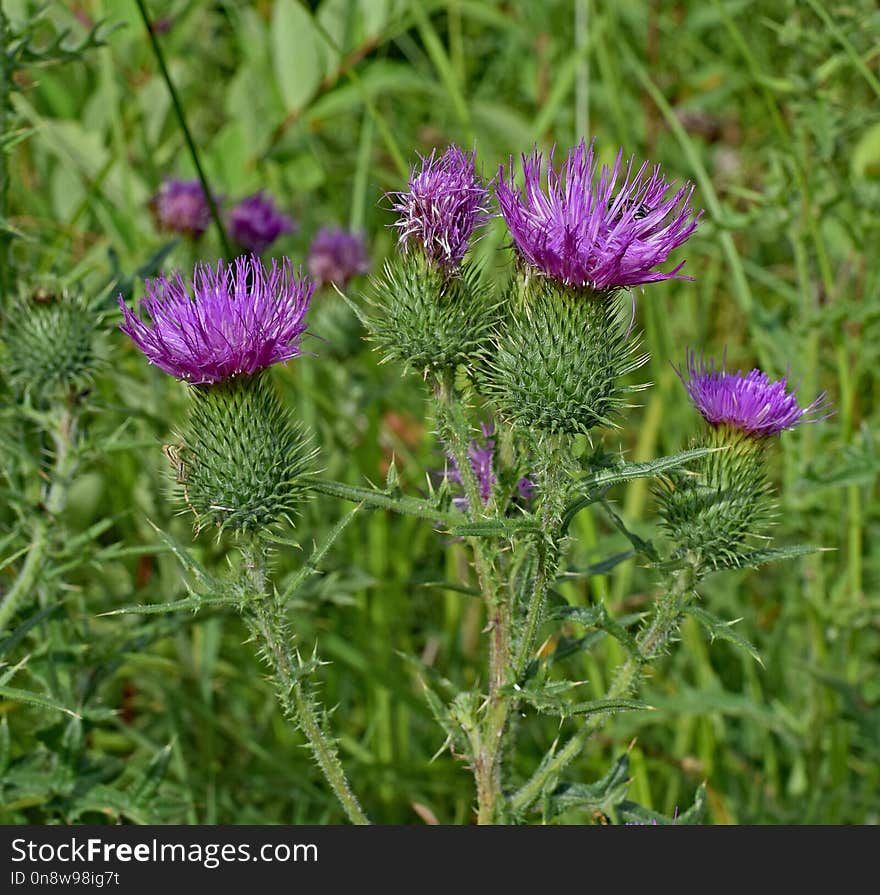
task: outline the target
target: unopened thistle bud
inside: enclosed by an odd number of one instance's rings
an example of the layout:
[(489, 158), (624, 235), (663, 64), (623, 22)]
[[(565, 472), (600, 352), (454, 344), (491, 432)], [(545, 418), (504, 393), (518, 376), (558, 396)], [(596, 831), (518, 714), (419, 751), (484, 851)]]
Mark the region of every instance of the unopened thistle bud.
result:
[(613, 168), (597, 168), (592, 147), (583, 142), (571, 150), (558, 172), (550, 161), (542, 187), (542, 156), (537, 152), (522, 158), (525, 193), (514, 184), (513, 160), (499, 172), (496, 194), (520, 263), (520, 274), (512, 286), (494, 349), (486, 365), (484, 388), (498, 404), (501, 414), (522, 429), (551, 434), (587, 432), (594, 427), (613, 425), (616, 412), (625, 404), (628, 389), (619, 380), (648, 360), (638, 349), (638, 340), (630, 338), (633, 305), (616, 297), (618, 290), (678, 276), (680, 265), (667, 274), (652, 269), (694, 232), (699, 216), (692, 218), (689, 201), (693, 189), (689, 184), (673, 192), (656, 166), (649, 175), (646, 164), (634, 171), (631, 159), (624, 170), (621, 151)]
[(282, 519), (289, 519), (304, 494), (301, 477), (309, 471), (312, 450), (303, 429), (290, 421), (265, 370), (271, 365), (299, 355), (299, 339), (307, 327), (304, 318), (315, 286), (294, 274), (288, 259), (267, 271), (255, 256), (238, 258), (234, 266), (198, 267), (191, 282), (163, 277), (147, 282), (147, 298), (141, 303), (152, 323), (146, 323), (120, 302), (125, 319), (121, 327), (153, 364), (191, 385), (192, 404), (179, 446), (169, 449), (183, 497), (195, 516), (198, 529), (209, 523), (237, 532), (260, 533)]
[(680, 555), (688, 554), (700, 569), (707, 570), (738, 566), (754, 537), (762, 537), (772, 512), (771, 491), (764, 465), (764, 451), (769, 441), (786, 429), (823, 418), (824, 395), (805, 407), (798, 405), (796, 390), (789, 390), (787, 380), (772, 381), (758, 368), (747, 373), (716, 370), (713, 363), (707, 364), (690, 354), (686, 368), (679, 375), (695, 406), (708, 424), (708, 432), (692, 446), (719, 448), (701, 459), (691, 471), (673, 476), (663, 482), (657, 492), (662, 520)]
[(386, 263), (383, 273), (372, 285), (370, 327), (386, 355), (420, 371), (454, 369), (458, 364), (471, 365), (487, 343), (494, 318), (490, 303), (473, 270), (462, 263), (476, 227), (486, 221), (487, 192), (474, 167), (474, 157), (451, 145), (442, 156), (423, 158), (420, 168), (412, 172), (408, 191), (392, 194), (400, 252), (397, 258)]
[(67, 289), (58, 280), (43, 278), (35, 282), (21, 284), (18, 297), (7, 308), (3, 328), (3, 365), (10, 380), (20, 390), (45, 397), (82, 389), (91, 379), (100, 362), (98, 315), (81, 295)]

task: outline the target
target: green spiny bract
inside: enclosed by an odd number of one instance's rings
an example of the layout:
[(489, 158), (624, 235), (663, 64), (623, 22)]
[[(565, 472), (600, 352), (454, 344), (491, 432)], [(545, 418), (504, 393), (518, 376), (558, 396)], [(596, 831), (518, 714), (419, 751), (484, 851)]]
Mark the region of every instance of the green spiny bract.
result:
[(301, 478), (310, 471), (314, 453), (309, 438), (301, 427), (291, 422), (267, 373), (262, 372), (252, 376), (237, 376), (216, 384), (191, 386), (192, 401), (185, 429), (182, 434), (177, 474), (183, 497), (195, 516), (198, 529), (210, 524), (239, 533), (261, 533), (283, 520), (288, 521), (307, 494)]
[(460, 364), (471, 367), (487, 347), (497, 316), (497, 309), (489, 299), (487, 290), (480, 286), (475, 268), (464, 266), (459, 273), (450, 274), (438, 265), (430, 264), (421, 252), (413, 250), (386, 262), (383, 274), (372, 282), (368, 324), (387, 359), (397, 359), (418, 372), (453, 370)]
[(72, 294), (55, 279), (45, 279), (21, 285), (18, 298), (5, 310), (3, 325), (3, 367), (10, 381), (21, 391), (45, 397), (81, 389), (88, 384), (99, 364), (97, 348), (97, 316), (79, 294)]
[(675, 545), (675, 557), (687, 555), (695, 557), (698, 570), (702, 572), (739, 566), (738, 560), (749, 551), (749, 538), (760, 537), (771, 516), (770, 488), (763, 462), (764, 440), (747, 437), (732, 427), (720, 426), (711, 430), (705, 439), (692, 446), (720, 448), (696, 463), (690, 472), (681, 472), (662, 480), (656, 491), (663, 525)]
[(486, 357), (478, 386), (495, 401), (501, 416), (522, 430), (550, 434), (585, 433), (597, 426), (614, 425), (613, 417), (625, 403), (625, 395), (634, 388), (621, 385), (621, 377), (643, 365), (648, 357), (638, 352), (638, 340), (629, 340), (620, 305), (615, 296), (562, 286), (549, 279), (521, 275), (513, 281), (503, 320), (497, 329), (492, 353)]

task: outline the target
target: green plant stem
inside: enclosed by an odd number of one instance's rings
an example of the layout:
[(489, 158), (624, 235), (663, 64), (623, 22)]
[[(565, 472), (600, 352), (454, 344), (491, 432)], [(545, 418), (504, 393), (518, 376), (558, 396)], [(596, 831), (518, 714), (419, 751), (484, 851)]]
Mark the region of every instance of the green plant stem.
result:
[(31, 545), (18, 575), (0, 604), (0, 630), (8, 625), (21, 602), (28, 597), (36, 585), (48, 552), (52, 526), (65, 507), (71, 479), (77, 463), (75, 448), (77, 433), (77, 420), (74, 407), (68, 404), (62, 412), (57, 426), (52, 433), (55, 446), (55, 458), (43, 504), (43, 510), (34, 526)]
[(161, 47), (154, 30), (144, 0), (136, 0), (142, 18), (152, 47), (171, 98), (174, 109), (205, 196), (212, 219), (217, 229), (227, 260), (232, 260), (233, 254), (215, 199), (200, 161), (200, 157), (186, 120), (183, 108), (167, 67)]
[(378, 508), (390, 510), (401, 514), (429, 520), (436, 523), (443, 522), (451, 526), (461, 525), (469, 521), (465, 515), (455, 510), (445, 510), (435, 507), (430, 502), (410, 497), (395, 497), (378, 490), (349, 485), (344, 483), (309, 476), (303, 479), (303, 483), (311, 491)]
[(370, 823), (353, 792), (340, 762), (335, 745), (325, 732), (316, 712), (316, 706), (304, 680), (306, 671), (298, 655), (292, 652), (283, 610), (268, 592), (264, 556), (258, 547), (253, 549), (243, 549), (245, 569), (249, 579), (249, 589), (253, 592), (242, 608), (245, 621), (262, 645), (264, 657), (272, 669), (275, 678), (278, 697), (285, 714), (295, 722), (307, 740), (315, 760), (351, 822), (357, 825), (366, 825)]
[[(670, 586), (657, 601), (650, 619), (637, 639), (638, 653), (629, 657), (619, 669), (607, 691), (606, 699), (626, 698), (635, 692), (641, 679), (644, 666), (658, 656), (679, 627), (683, 608), (693, 595), (694, 575), (691, 567), (674, 572)], [(589, 739), (615, 712), (610, 712), (600, 716), (595, 716), (578, 730), (561, 748), (547, 756), (533, 775), (510, 799), (510, 811), (515, 816), (521, 816), (539, 799), (546, 788), (580, 753)]]
[(548, 441), (538, 469), (538, 484), (542, 494), (541, 527), (537, 550), (537, 570), (515, 659), (514, 668), (516, 679), (522, 678), (533, 652), (548, 593), (557, 573), (561, 555), (561, 530), (567, 495), (565, 471), (568, 463), (567, 452), (560, 439), (554, 437)]
[[(9, 252), (10, 236), (8, 232), (8, 196), (9, 174), (6, 148), (0, 148), (0, 228), (0, 291), (0, 302), (6, 302), (8, 289)], [(7, 48), (11, 32), (9, 22), (2, 9), (0, 9), (0, 135), (6, 135), (9, 121), (8, 114), (10, 99), (13, 64)]]
[[(495, 569), (496, 549), (490, 539), (472, 537), (467, 540), (473, 552), (475, 569), (486, 608), (489, 637), (489, 666), (488, 695), (474, 757), (474, 773), (477, 792), (478, 824), (493, 824), (503, 821), (502, 769), (503, 747), (511, 703), (508, 687), (511, 677), (511, 619), (510, 604), (504, 589), (500, 588)], [(479, 519), (496, 504), (492, 498), (484, 505), (479, 483), (470, 461), (470, 433), (454, 388), (454, 377), (450, 370), (435, 378), (434, 387), (435, 406), (440, 436), (455, 461), (468, 502), (471, 518)]]

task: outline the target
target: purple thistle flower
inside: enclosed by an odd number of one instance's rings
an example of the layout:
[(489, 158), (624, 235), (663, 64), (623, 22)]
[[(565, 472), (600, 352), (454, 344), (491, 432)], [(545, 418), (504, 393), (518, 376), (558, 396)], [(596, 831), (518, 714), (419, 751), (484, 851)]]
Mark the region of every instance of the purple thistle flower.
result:
[(200, 180), (185, 180), (171, 178), (165, 180), (156, 195), (150, 200), (149, 207), (158, 230), (181, 234), (193, 239), (200, 237), (210, 226), (211, 218), (209, 207)]
[(164, 276), (146, 282), (146, 296), (140, 305), (150, 315), (152, 326), (145, 322), (126, 306), (121, 294), (118, 299), (125, 320), (120, 327), (151, 362), (170, 375), (194, 384), (216, 383), (239, 374), (252, 374), (275, 363), (284, 362), (300, 354), (298, 340), (306, 328), (305, 317), (315, 286), (304, 277), (295, 277), (290, 259), (284, 258), (280, 266), (274, 261), (268, 271), (257, 256), (238, 257), (233, 266), (218, 262), (216, 268), (198, 264), (191, 282), (185, 283), (179, 272), (171, 281)]
[(474, 163), (475, 153), (467, 154), (457, 146), (452, 145), (437, 159), (433, 150), (429, 157), (421, 157), (421, 167), (412, 171), (407, 192), (390, 193), (389, 197), (396, 200), (391, 208), (400, 215), (394, 225), (398, 228), (398, 244), (406, 250), (413, 241), (422, 247), (429, 260), (448, 270), (458, 268), (465, 254), (474, 229), (488, 219), (486, 207), (488, 192), (476, 174)]
[(679, 369), (678, 374), (698, 411), (713, 426), (724, 424), (737, 428), (747, 435), (760, 438), (776, 435), (803, 422), (813, 422), (823, 418), (814, 415), (826, 408), (824, 393), (806, 407), (798, 405), (796, 389), (788, 390), (787, 377), (772, 382), (765, 373), (756, 368), (745, 374), (740, 371), (733, 373), (727, 372), (723, 364), (719, 371), (715, 371), (714, 360), (707, 365), (701, 357), (698, 362), (694, 353), (689, 353), (686, 373)]
[(230, 234), (233, 240), (249, 252), (260, 254), (281, 235), (295, 232), (296, 224), (290, 217), (278, 211), (272, 199), (266, 196), (262, 190), (242, 200), (230, 210), (228, 217), (228, 223)]
[(670, 194), (672, 187), (662, 176), (659, 164), (649, 171), (647, 161), (634, 172), (634, 157), (624, 165), (622, 148), (611, 170), (595, 161), (593, 147), (583, 141), (570, 151), (559, 172), (554, 168), (551, 150), (544, 191), (541, 186), (542, 155), (536, 151), (530, 156), (521, 156), (526, 188), (523, 196), (514, 183), (513, 158), (509, 162), (509, 182), (502, 165), (495, 191), (499, 204), (518, 251), (527, 263), (542, 273), (571, 286), (603, 290), (635, 286), (678, 277), (684, 261), (667, 274), (652, 269), (692, 235), (703, 212), (691, 217), (690, 201), (694, 188), (689, 182)]
[(523, 476), (517, 481), (517, 491), (519, 496), (523, 501), (527, 502), (533, 499), (535, 492), (535, 484), (529, 477)]
[(308, 260), (309, 272), (319, 285), (334, 283), (343, 287), (354, 275), (366, 273), (370, 268), (363, 237), (342, 228), (321, 228), (314, 238), (310, 246)]

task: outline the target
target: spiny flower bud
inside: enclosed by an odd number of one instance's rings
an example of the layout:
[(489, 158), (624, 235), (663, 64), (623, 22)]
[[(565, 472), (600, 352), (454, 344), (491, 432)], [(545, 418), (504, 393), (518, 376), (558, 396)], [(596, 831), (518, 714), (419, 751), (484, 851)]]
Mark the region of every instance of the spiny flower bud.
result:
[(754, 538), (760, 537), (771, 515), (770, 487), (765, 471), (763, 453), (770, 438), (801, 423), (818, 419), (815, 414), (825, 408), (823, 395), (806, 407), (799, 406), (795, 391), (788, 391), (785, 378), (775, 382), (757, 368), (747, 374), (716, 371), (713, 363), (707, 364), (690, 353), (685, 372), (677, 371), (696, 407), (710, 427), (707, 435), (693, 446), (719, 449), (697, 461), (690, 473), (675, 474), (664, 481), (657, 490), (663, 524), (676, 546), (676, 555), (688, 557), (702, 571), (739, 566)]
[(480, 388), (495, 402), (501, 416), (522, 430), (537, 433), (585, 433), (597, 426), (610, 426), (632, 388), (620, 384), (621, 377), (645, 364), (648, 356), (638, 351), (638, 340), (629, 337), (629, 314), (615, 297), (565, 287), (550, 279), (525, 276), (515, 279), (502, 324), (497, 329), (495, 344), (481, 371)]
[(530, 156), (521, 156), (526, 191), (523, 196), (514, 183), (513, 158), (509, 162), (508, 180), (502, 165), (495, 193), (520, 257), (535, 271), (569, 286), (606, 290), (639, 285), (677, 277), (684, 261), (667, 274), (652, 269), (666, 260), (671, 251), (685, 242), (695, 230), (702, 212), (691, 218), (690, 201), (694, 187), (688, 183), (673, 192), (657, 164), (649, 174), (647, 161), (635, 171), (632, 157), (623, 169), (623, 149), (619, 152), (612, 170), (595, 162), (593, 147), (582, 141), (568, 155), (559, 172), (553, 166), (553, 151), (550, 156), (545, 189), (541, 185), (542, 155), (536, 151)]
[(97, 315), (80, 294), (70, 292), (58, 281), (52, 278), (42, 278), (36, 282), (21, 284), (18, 297), (6, 311), (3, 329), (3, 365), (10, 380), (22, 391), (43, 395), (80, 389), (90, 381), (99, 364)]
[(433, 153), (411, 177), (408, 191), (394, 194), (401, 251), (397, 259), (386, 262), (382, 275), (373, 281), (369, 301), (373, 308), (368, 324), (388, 358), (399, 360), (419, 372), (451, 371), (461, 364), (471, 368), (486, 347), (497, 314), (472, 267), (461, 265), (475, 227), (486, 219), (484, 207), (487, 194), (474, 169), (474, 158), (453, 145), (437, 160)]
[(173, 457), (182, 496), (195, 516), (197, 530), (211, 524), (238, 533), (261, 534), (280, 521), (291, 522), (297, 507), (307, 496), (301, 479), (312, 470), (314, 451), (310, 439), (301, 425), (294, 424), (280, 402), (266, 371), (251, 376), (236, 376), (217, 384), (193, 386), (190, 392), (192, 400), (186, 424), (180, 435), (181, 443)]
[(264, 369), (299, 355), (298, 341), (306, 326), (304, 319), (314, 285), (294, 277), (289, 260), (267, 271), (256, 257), (237, 259), (235, 267), (197, 268), (193, 281), (186, 285), (179, 275), (171, 281), (163, 277), (147, 283), (148, 298), (142, 303), (152, 320), (152, 327), (136, 316), (120, 301), (125, 319), (121, 327), (150, 360), (166, 372), (191, 384), (192, 405), (179, 445), (168, 448), (184, 498), (195, 515), (198, 529), (209, 523), (237, 532), (258, 534), (281, 520), (288, 520), (304, 494), (301, 477), (309, 471), (313, 451), (301, 427), (291, 423)]

